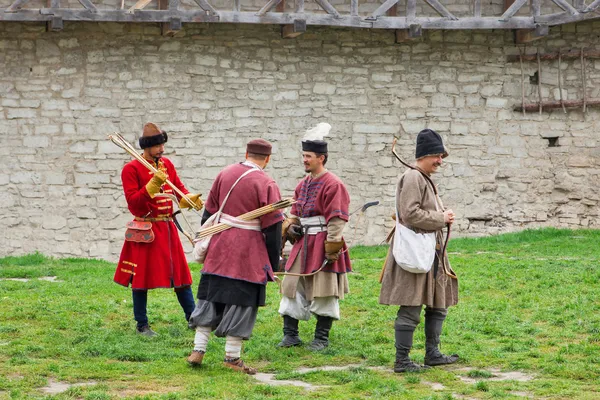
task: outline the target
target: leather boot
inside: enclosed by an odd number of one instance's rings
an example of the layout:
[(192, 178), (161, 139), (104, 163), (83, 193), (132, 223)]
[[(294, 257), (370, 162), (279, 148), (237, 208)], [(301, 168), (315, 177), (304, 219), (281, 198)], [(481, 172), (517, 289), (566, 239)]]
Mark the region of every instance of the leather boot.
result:
[(287, 315), (283, 315), (283, 329), (284, 337), (278, 345), (278, 347), (289, 347), (298, 346), (303, 343), (298, 334), (298, 325), (299, 321)]
[(255, 375), (257, 372), (257, 370), (245, 364), (241, 359), (242, 358), (235, 358), (233, 359), (225, 359), (224, 362), (224, 366), (225, 366), (232, 369), (236, 371), (242, 372), (249, 375)]
[(451, 364), (456, 362), (459, 358), (458, 354), (446, 355), (442, 354), (439, 350), (440, 337), (444, 320), (445, 320), (446, 314), (445, 310), (439, 311), (428, 309), (425, 313), (425, 328), (426, 344), (425, 365), (432, 366)]
[(204, 351), (200, 351), (194, 350), (191, 354), (187, 359), (187, 361), (191, 366), (195, 367), (199, 367), (202, 363), (205, 353)]
[(328, 346), (329, 342), (328, 338), (329, 336), (329, 332), (332, 326), (333, 318), (329, 317), (321, 316), (317, 315), (317, 322), (315, 330), (315, 336), (313, 341), (308, 345), (308, 349), (314, 351), (319, 351), (324, 349)]
[(414, 327), (408, 326), (396, 326), (395, 331), (395, 336), (396, 358), (394, 366), (394, 372), (398, 373), (407, 372), (419, 372), (430, 367), (420, 365), (415, 363), (408, 357), (413, 343)]

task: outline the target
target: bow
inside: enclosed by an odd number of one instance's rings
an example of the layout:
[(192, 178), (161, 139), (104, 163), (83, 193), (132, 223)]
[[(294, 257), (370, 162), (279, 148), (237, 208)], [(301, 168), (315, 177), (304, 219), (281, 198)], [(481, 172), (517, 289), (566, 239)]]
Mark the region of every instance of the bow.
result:
[[(283, 272), (274, 272), (275, 277), (282, 276), (292, 276), (305, 277), (312, 276), (323, 270), (329, 262), (329, 261), (326, 257), (320, 267), (316, 270), (310, 273), (305, 274), (299, 273), (294, 273), (282, 271)], [(348, 219), (357, 212), (361, 211), (360, 212), (359, 216), (363, 215), (366, 210), (370, 207), (378, 205), (380, 201), (374, 201), (366, 203), (349, 214)], [(341, 251), (340, 255), (348, 251), (349, 247), (345, 248), (347, 249)], [(303, 250), (307, 251), (307, 244), (305, 241)], [(282, 247), (282, 254), (283, 252), (283, 245)], [(355, 232), (356, 230), (356, 225), (355, 226)]]

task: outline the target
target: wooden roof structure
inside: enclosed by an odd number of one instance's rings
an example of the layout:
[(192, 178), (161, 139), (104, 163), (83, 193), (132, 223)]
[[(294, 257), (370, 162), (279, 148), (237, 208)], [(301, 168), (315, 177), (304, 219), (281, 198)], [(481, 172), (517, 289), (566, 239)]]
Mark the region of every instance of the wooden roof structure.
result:
[[(123, 0), (120, 7), (106, 8), (105, 4), (97, 5), (91, 0), (79, 0), (75, 7), (72, 0), (48, 0), (45, 8), (32, 8), (28, 0), (9, 0), (11, 5), (0, 7), (0, 22), (46, 22), (49, 30), (62, 30), (65, 21), (121, 22), (136, 23), (151, 22), (163, 24), (163, 34), (172, 35), (182, 28), (182, 24), (195, 23), (267, 24), (282, 25), (282, 37), (291, 38), (304, 33), (308, 26), (327, 26), (395, 30), (398, 43), (422, 36), (422, 30), (434, 29), (453, 30), (479, 30), (500, 29), (517, 30), (516, 43), (525, 43), (547, 35), (550, 27), (558, 25), (600, 18), (600, 0), (571, 0), (519, 0), (505, 0), (504, 6), (492, 16), (482, 12), (482, 0), (470, 0), (468, 12), (450, 12), (451, 6), (442, 4), (442, 0), (385, 0), (381, 3), (371, 4), (369, 12), (359, 12), (359, 0), (350, 0), (349, 4), (335, 7), (327, 0), (315, 0), (305, 10), (305, 0), (288, 0), (269, 0), (259, 9), (248, 11), (249, 7), (240, 0), (233, 0), (228, 9), (217, 8), (207, 0), (195, 0), (191, 7), (180, 0), (139, 0), (131, 8), (125, 8)], [(424, 13), (422, 9), (430, 7), (434, 12)], [(155, 1), (154, 10), (146, 6)]]

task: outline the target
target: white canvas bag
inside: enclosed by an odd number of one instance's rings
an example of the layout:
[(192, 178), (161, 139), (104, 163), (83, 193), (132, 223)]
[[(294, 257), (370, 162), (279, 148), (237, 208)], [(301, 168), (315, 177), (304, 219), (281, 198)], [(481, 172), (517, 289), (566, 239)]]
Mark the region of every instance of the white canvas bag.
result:
[[(220, 207), (218, 211), (206, 220), (205, 223), (201, 226), (200, 230), (208, 228), (219, 223), (220, 218), (224, 207), (233, 189), (242, 178), (252, 172), (260, 170), (254, 167), (247, 171), (242, 174), (234, 183), (228, 192)], [(202, 264), (205, 260), (212, 235), (204, 238), (194, 240), (194, 244), (193, 255), (196, 261)]]
[[(419, 274), (429, 272), (434, 262), (436, 246), (436, 236), (435, 232), (427, 233), (417, 233), (401, 224), (397, 208), (396, 209), (396, 226), (392, 251), (395, 261), (401, 268), (409, 272)], [(436, 196), (436, 210), (439, 210), (437, 199)]]

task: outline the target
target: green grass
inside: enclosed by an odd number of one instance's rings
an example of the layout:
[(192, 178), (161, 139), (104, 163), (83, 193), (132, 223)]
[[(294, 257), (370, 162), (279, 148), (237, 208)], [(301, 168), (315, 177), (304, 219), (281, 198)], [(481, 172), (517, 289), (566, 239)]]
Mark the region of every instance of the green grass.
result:
[[(148, 310), (152, 326), (161, 336), (149, 339), (135, 335), (130, 291), (113, 283), (114, 264), (98, 260), (49, 258), (39, 254), (0, 259), (0, 278), (30, 278), (28, 282), (0, 280), (0, 399), (48, 398), (67, 399), (104, 399), (125, 398), (148, 399), (280, 399), (301, 398), (336, 399), (381, 398), (414, 399), (519, 399), (519, 392), (536, 399), (600, 399), (600, 231), (543, 229), (483, 238), (459, 238), (449, 242), (450, 260), (460, 279), (460, 304), (450, 309), (442, 340), (442, 352), (461, 354), (461, 361), (456, 368), (434, 368), (422, 374), (394, 374), (391, 370), (394, 358), (393, 321), (398, 308), (378, 305), (378, 277), (386, 251), (385, 247), (354, 247), (351, 251), (355, 273), (349, 277), (351, 292), (341, 304), (342, 320), (333, 324), (330, 347), (317, 355), (303, 348), (279, 349), (275, 346), (281, 338), (281, 319), (277, 313), (279, 297), (276, 284), (269, 285), (267, 307), (261, 308), (252, 339), (245, 344), (244, 360), (261, 371), (276, 374), (276, 379), (300, 380), (320, 387), (312, 392), (299, 387), (260, 385), (252, 378), (222, 368), (224, 339), (212, 338), (202, 368), (192, 370), (184, 361), (192, 347), (193, 332), (188, 330), (174, 293), (167, 289), (150, 291)], [(50, 380), (70, 383), (95, 381), (91, 386), (77, 386), (53, 397), (40, 391)], [(494, 380), (493, 370), (520, 371), (535, 377), (530, 382)], [(412, 357), (423, 362), (424, 339), (422, 323), (417, 329)], [(339, 366), (351, 364), (360, 365), (342, 371), (296, 372), (299, 367)], [(315, 321), (301, 323), (300, 334), (305, 341), (311, 340)], [(56, 275), (61, 282), (47, 282), (37, 278)], [(197, 283), (200, 265), (190, 265)], [(432, 390), (433, 382), (444, 385), (442, 389)]]

